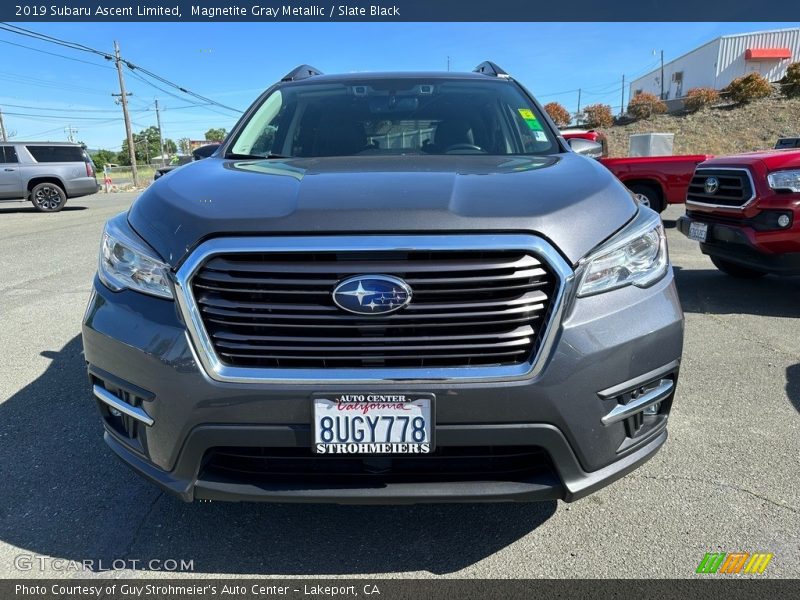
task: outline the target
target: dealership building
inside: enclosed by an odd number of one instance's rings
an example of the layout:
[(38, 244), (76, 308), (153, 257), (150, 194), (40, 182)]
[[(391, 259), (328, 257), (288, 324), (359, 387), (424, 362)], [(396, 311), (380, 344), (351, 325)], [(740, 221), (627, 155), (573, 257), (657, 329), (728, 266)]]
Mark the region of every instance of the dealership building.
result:
[[(800, 61), (800, 27), (721, 36), (663, 65), (663, 100), (682, 99), (691, 88), (707, 87), (719, 90), (724, 88), (734, 79), (753, 72), (759, 73), (772, 82), (778, 81), (785, 75), (787, 66), (793, 62)], [(630, 97), (642, 92), (647, 92), (662, 95), (662, 68), (658, 67), (645, 75), (634, 80), (630, 85)]]

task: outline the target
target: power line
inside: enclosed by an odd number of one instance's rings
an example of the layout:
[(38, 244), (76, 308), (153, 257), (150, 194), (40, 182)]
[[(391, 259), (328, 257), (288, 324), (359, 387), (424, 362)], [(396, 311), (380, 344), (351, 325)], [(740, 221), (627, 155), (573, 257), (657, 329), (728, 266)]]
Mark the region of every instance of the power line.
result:
[[(68, 112), (72, 113), (77, 112), (102, 113), (118, 113), (118, 110), (112, 109), (99, 109), (86, 108), (82, 109), (63, 107), (48, 107), (24, 105), (8, 104), (10, 103), (3, 102), (3, 106), (33, 110), (39, 110), (57, 112)], [(148, 112), (153, 109), (148, 108), (138, 109), (132, 112)]]
[(17, 84), (30, 85), (36, 87), (62, 89), (66, 89), (79, 93), (95, 95), (105, 93), (104, 91), (66, 83), (47, 80), (16, 73), (0, 71), (0, 78)]
[[(155, 84), (141, 76), (135, 71), (130, 71), (130, 73), (134, 78), (151, 87), (180, 101), (185, 102), (186, 100), (185, 98), (167, 90)], [(197, 107), (206, 105), (207, 103), (202, 104), (196, 103), (193, 105)]]
[[(594, 86), (587, 88), (580, 88), (583, 94), (595, 96), (608, 96), (620, 92), (619, 81), (615, 80), (604, 83), (599, 83)], [(552, 92), (544, 94), (534, 94), (537, 99), (564, 95), (571, 94), (578, 92), (579, 88), (569, 89), (558, 92)], [(629, 76), (631, 81), (644, 74), (649, 72), (660, 63), (658, 59), (652, 63), (648, 64), (645, 68), (638, 70), (632, 75)], [(609, 89), (616, 87), (615, 89)]]
[[(51, 115), (30, 113), (10, 112), (6, 112), (3, 114), (30, 118), (45, 119), (49, 119), (64, 120), (68, 117), (61, 115)], [(109, 121), (117, 121), (121, 120), (120, 118), (110, 119), (107, 117), (86, 117), (77, 116), (69, 118), (72, 120)]]
[(221, 103), (187, 89), (140, 66), (134, 64), (129, 61), (123, 61), (130, 71), (137, 70), (146, 75), (155, 79), (160, 82), (179, 90), (185, 94), (190, 95), (205, 102), (236, 113), (241, 113), (244, 111)]
[(9, 32), (56, 44), (62, 46), (76, 50), (90, 53), (98, 55), (108, 60), (113, 60), (114, 57), (110, 54), (90, 47), (82, 44), (65, 40), (37, 32), (6, 22), (1, 22), (0, 28)]
[[(151, 87), (180, 101), (187, 102), (186, 98), (177, 95), (162, 87), (155, 84), (140, 76), (134, 71), (128, 72), (136, 79)], [(187, 108), (196, 108), (203, 109), (228, 118), (233, 118), (229, 113), (225, 113), (215, 109), (209, 102), (198, 102), (178, 107), (182, 109)], [(168, 108), (164, 108), (163, 110), (168, 110)]]
[[(167, 106), (162, 108), (161, 110), (164, 111), (179, 110), (193, 108), (202, 108), (208, 106), (204, 104), (189, 104), (191, 105), (171, 106)], [(220, 114), (222, 113), (217, 113)]]
[[(60, 126), (51, 129), (29, 134), (17, 134), (11, 137), (18, 139), (29, 139), (36, 138), (42, 135), (57, 132), (64, 132), (64, 126)], [(81, 126), (82, 130), (93, 129), (106, 126), (112, 122), (117, 122), (121, 119), (115, 119), (111, 120), (84, 124), (82, 122)]]
[[(108, 60), (115, 60), (115, 57), (107, 53), (80, 43), (65, 40), (23, 28), (9, 23), (4, 22), (0, 24), (0, 29), (13, 33), (52, 43), (75, 50), (86, 52), (101, 56)], [(156, 80), (185, 94), (227, 110), (239, 113), (244, 111), (224, 104), (192, 91), (174, 82), (130, 61), (119, 58), (130, 71), (137, 70), (141, 73)]]
[(53, 133), (58, 131), (62, 131), (64, 130), (61, 127), (55, 128), (31, 134), (27, 134), (23, 136), (21, 135), (15, 136), (23, 139), (26, 138), (35, 138), (46, 134)]
[(0, 39), (0, 43), (8, 44), (9, 45), (27, 49), (36, 52), (84, 64), (106, 69), (114, 69), (111, 67), (104, 64), (95, 63), (88, 61), (51, 52), (46, 51), (29, 46)]

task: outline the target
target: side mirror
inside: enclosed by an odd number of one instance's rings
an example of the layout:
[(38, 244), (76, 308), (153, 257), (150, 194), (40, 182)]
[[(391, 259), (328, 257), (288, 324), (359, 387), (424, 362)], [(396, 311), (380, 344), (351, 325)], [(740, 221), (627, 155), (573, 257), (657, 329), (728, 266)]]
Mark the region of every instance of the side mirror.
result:
[(199, 160), (207, 158), (213, 154), (221, 145), (220, 143), (213, 143), (199, 147), (192, 152), (193, 160)]
[(603, 146), (599, 143), (581, 138), (569, 138), (567, 141), (573, 151), (578, 154), (586, 156), (590, 158), (599, 159), (603, 157)]

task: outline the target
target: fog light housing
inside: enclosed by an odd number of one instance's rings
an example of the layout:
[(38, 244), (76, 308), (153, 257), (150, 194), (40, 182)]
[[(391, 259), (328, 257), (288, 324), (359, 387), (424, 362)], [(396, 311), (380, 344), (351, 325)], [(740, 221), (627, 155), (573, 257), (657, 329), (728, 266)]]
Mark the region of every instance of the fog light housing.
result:
[(777, 224), (782, 228), (786, 228), (787, 227), (791, 224), (791, 220), (789, 216), (785, 214), (781, 214), (778, 218), (777, 220)]
[(658, 414), (660, 410), (661, 404), (662, 403), (658, 402), (649, 406), (644, 409), (643, 414), (646, 416), (654, 416)]

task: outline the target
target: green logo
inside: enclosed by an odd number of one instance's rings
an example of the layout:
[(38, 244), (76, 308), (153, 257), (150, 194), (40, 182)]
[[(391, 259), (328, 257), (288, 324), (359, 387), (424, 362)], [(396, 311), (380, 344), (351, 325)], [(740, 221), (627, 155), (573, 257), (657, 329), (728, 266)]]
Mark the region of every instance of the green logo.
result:
[(695, 573), (710, 574), (714, 573), (721, 574), (737, 574), (742, 572), (747, 573), (758, 574), (762, 574), (774, 556), (772, 553), (753, 553), (741, 552), (729, 553), (721, 552), (719, 553), (706, 553), (697, 568)]

